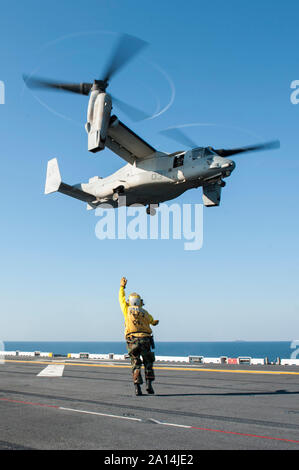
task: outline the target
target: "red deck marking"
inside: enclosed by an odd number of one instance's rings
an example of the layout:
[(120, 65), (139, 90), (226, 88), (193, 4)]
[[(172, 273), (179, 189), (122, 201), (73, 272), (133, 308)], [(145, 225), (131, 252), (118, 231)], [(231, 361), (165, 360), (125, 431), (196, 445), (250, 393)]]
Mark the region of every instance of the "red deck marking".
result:
[(294, 440), (282, 438), (273, 437), (269, 436), (258, 435), (246, 433), (242, 433), (230, 431), (207, 428), (204, 428), (192, 426), (190, 426), (191, 429), (195, 429), (200, 430), (214, 432), (229, 434), (238, 435), (245, 437), (253, 437), (258, 438), (275, 440), (289, 442), (295, 443), (299, 443), (299, 440)]
[(45, 407), (55, 408), (57, 409), (60, 407), (56, 405), (43, 404), (41, 403), (26, 402), (26, 401), (17, 400), (6, 398), (0, 398), (0, 400), (5, 401), (11, 402), (12, 403), (16, 403), (30, 405)]

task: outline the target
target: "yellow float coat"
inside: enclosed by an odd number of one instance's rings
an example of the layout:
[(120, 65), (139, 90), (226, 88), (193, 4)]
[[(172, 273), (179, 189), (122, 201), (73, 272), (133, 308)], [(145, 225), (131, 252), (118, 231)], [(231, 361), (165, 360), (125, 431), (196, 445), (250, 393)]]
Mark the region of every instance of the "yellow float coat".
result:
[(144, 309), (140, 307), (136, 306), (129, 306), (126, 301), (124, 287), (120, 287), (119, 294), (119, 300), (120, 306), (124, 316), (125, 322), (125, 337), (132, 335), (138, 337), (151, 336), (152, 332), (150, 325), (153, 325), (155, 321), (151, 315)]

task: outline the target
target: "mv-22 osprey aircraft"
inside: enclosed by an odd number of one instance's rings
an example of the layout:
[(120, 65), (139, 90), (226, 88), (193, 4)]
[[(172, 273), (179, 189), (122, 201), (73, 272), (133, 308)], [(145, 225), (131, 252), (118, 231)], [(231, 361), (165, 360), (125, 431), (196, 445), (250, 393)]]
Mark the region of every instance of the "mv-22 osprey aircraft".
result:
[[(146, 212), (153, 216), (159, 203), (176, 198), (189, 189), (202, 187), (204, 206), (216, 206), (220, 205), (221, 190), (226, 184), (223, 179), (230, 176), (235, 167), (235, 162), (227, 158), (241, 153), (280, 147), (278, 141), (232, 149), (217, 149), (210, 147), (195, 147), (190, 150), (178, 151), (170, 154), (159, 151), (136, 134), (111, 113), (113, 103), (133, 118), (145, 117), (144, 113), (114, 97), (106, 91), (112, 76), (117, 72), (147, 44), (143, 40), (126, 35), (122, 35), (101, 80), (96, 80), (92, 83), (58, 83), (38, 78), (23, 76), (28, 87), (63, 90), (89, 96), (86, 129), (88, 137), (88, 150), (93, 153), (101, 151), (107, 147), (126, 161), (126, 165), (108, 177), (103, 178), (95, 176), (86, 183), (71, 185), (62, 182), (57, 160), (53, 159), (48, 162), (45, 190), (46, 194), (58, 191), (87, 203), (87, 209), (93, 209), (104, 204), (117, 208), (122, 197), (127, 206), (138, 203), (147, 206)], [(193, 142), (178, 129), (163, 131), (165, 135), (188, 144), (192, 147)]]

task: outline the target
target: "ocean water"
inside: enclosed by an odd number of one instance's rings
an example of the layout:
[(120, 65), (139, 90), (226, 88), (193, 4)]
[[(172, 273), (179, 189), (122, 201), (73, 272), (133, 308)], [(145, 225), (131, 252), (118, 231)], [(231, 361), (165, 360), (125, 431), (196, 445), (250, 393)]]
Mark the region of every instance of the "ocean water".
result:
[[(259, 358), (267, 358), (272, 362), (278, 358), (289, 358), (294, 351), (294, 346), (291, 341), (226, 341), (218, 342), (156, 342), (155, 349), (155, 354), (163, 356), (184, 356), (195, 355), (207, 357), (221, 357), (219, 356), (234, 357), (245, 356)], [(76, 341), (42, 342), (34, 341), (36, 342), (4, 341), (4, 350), (9, 351), (29, 351), (51, 352), (55, 355), (66, 355), (69, 353), (78, 353), (82, 352), (95, 353), (109, 353), (122, 354), (126, 353), (126, 342), (80, 342)]]

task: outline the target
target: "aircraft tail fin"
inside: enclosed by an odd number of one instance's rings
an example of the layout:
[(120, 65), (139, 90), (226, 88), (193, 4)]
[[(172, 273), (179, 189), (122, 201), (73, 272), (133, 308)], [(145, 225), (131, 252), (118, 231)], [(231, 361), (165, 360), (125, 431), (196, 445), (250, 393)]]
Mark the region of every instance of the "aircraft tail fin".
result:
[(46, 179), (45, 190), (45, 194), (49, 194), (57, 191), (72, 197), (88, 203), (92, 205), (97, 203), (95, 196), (92, 194), (83, 190), (80, 184), (78, 185), (72, 186), (62, 182), (59, 168), (57, 159), (54, 158), (48, 161)]
[(60, 172), (58, 165), (58, 162), (56, 158), (54, 158), (48, 161), (46, 178), (45, 193), (45, 194), (49, 194), (54, 192), (59, 191), (59, 188), (62, 182)]

